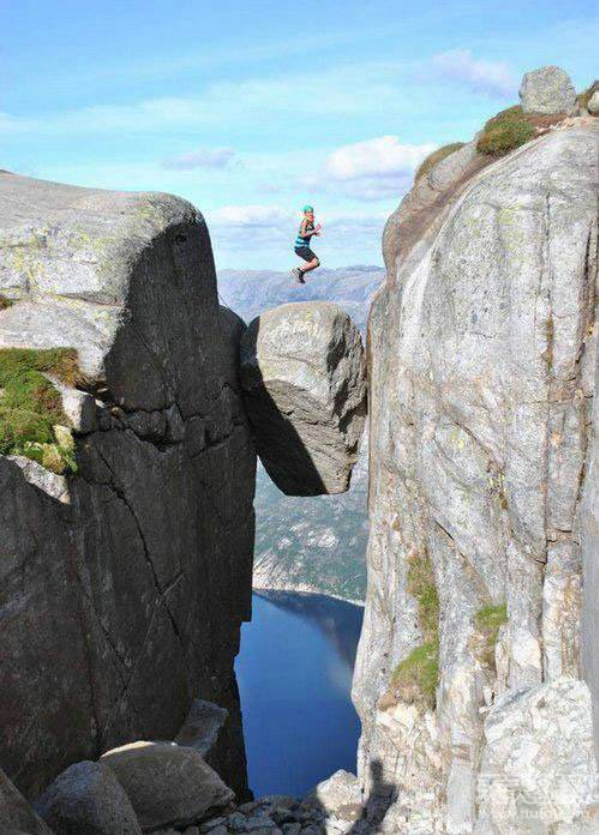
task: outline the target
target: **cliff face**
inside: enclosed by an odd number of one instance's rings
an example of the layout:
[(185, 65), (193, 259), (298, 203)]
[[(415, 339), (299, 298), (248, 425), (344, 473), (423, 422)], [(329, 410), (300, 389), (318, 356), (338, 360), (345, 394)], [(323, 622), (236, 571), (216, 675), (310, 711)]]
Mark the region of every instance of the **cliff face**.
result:
[[(588, 503), (593, 503), (595, 470), (588, 465), (595, 377), (597, 246), (597, 164), (599, 129), (587, 120), (576, 120), (486, 166), (470, 144), (445, 159), (417, 184), (387, 225), (384, 241), (388, 280), (374, 302), (370, 322), (370, 524), (367, 606), (353, 693), (363, 724), (359, 769), (374, 811), (389, 807), (382, 828), (398, 832), (520, 832), (526, 815), (546, 827), (582, 819), (595, 780), (589, 691), (581, 681), (582, 486), (586, 475)], [(588, 655), (596, 654), (596, 590), (589, 588)], [(589, 578), (595, 570), (593, 545), (587, 545)]]
[(204, 220), (189, 204), (165, 195), (129, 195), (70, 188), (0, 173), (0, 292), (14, 303), (0, 313), (0, 348), (76, 348), (87, 394), (60, 386), (76, 444), (77, 475), (57, 475), (21, 455), (0, 458), (0, 647), (2, 673), (0, 761), (11, 778), (29, 795), (36, 795), (52, 776), (76, 759), (93, 758), (117, 744), (139, 738), (174, 738), (194, 697), (211, 700), (230, 709), (230, 772), (222, 776), (236, 788), (244, 788), (245, 772), (237, 690), (233, 670), (241, 621), (250, 617), (255, 455), (237, 387), (237, 353), (243, 325), (227, 312), (219, 312), (211, 247)]

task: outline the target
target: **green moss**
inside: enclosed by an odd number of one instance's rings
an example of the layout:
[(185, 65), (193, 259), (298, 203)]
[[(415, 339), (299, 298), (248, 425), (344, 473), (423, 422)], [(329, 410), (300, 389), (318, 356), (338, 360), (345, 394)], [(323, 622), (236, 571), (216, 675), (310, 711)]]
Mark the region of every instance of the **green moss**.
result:
[(69, 385), (74, 385), (78, 378), (76, 351), (69, 349), (34, 350), (30, 349), (1, 349), (0, 354), (0, 454), (20, 454), (37, 461), (55, 472), (73, 471), (75, 467), (73, 448), (56, 437), (55, 427), (69, 423), (63, 410), (61, 395), (44, 374), (51, 374)]
[(418, 605), (418, 615), (421, 628), (427, 640), (434, 640), (438, 632), (439, 610), (439, 600), (432, 566), (429, 556), (425, 554), (412, 556), (409, 560), (407, 587), (409, 594), (414, 597)]
[(424, 635), (424, 642), (413, 650), (397, 667), (392, 675), (389, 690), (380, 703), (382, 709), (398, 700), (419, 705), (427, 710), (435, 708), (439, 666), (439, 601), (431, 562), (428, 553), (413, 555), (409, 560), (407, 589), (417, 602), (419, 623)]
[(489, 667), (494, 668), (495, 664), (495, 649), (500, 627), (508, 621), (507, 608), (505, 603), (499, 605), (483, 607), (475, 616), (475, 623), (480, 636), (476, 649), (481, 661)]
[(438, 163), (465, 145), (461, 142), (454, 143), (448, 144), (436, 150), (426, 157), (417, 170), (415, 176), (415, 182), (418, 182), (419, 179), (427, 174)]
[(5, 296), (0, 294), (0, 311), (8, 308), (12, 306), (13, 305), (13, 301)]
[(482, 135), (477, 142), (477, 150), (486, 155), (501, 156), (531, 140), (536, 134), (535, 128), (529, 117), (524, 114), (521, 106), (517, 105), (506, 109), (487, 121)]
[(398, 665), (393, 674), (391, 684), (396, 696), (403, 701), (418, 704), (431, 710), (435, 707), (439, 668), (439, 653), (438, 638), (421, 645), (412, 651), (409, 656)]

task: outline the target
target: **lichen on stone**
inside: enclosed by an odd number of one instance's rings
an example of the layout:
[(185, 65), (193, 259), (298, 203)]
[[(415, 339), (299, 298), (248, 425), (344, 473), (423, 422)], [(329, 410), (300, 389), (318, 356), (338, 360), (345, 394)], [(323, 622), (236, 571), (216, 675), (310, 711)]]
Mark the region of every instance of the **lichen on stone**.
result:
[(22, 455), (35, 461), (55, 473), (75, 472), (76, 468), (73, 443), (68, 426), (69, 422), (63, 410), (61, 394), (46, 375), (53, 376), (68, 385), (74, 385), (79, 377), (76, 352), (69, 348), (40, 350), (12, 348), (0, 350), (0, 455)]

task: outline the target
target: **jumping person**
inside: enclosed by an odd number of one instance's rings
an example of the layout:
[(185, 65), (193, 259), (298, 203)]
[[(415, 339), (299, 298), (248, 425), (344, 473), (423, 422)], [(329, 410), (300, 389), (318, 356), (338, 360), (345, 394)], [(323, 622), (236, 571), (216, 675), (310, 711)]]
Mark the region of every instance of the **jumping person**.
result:
[(304, 214), (295, 243), (295, 254), (307, 262), (306, 266), (294, 268), (292, 274), (297, 282), (301, 284), (305, 284), (304, 274), (320, 266), (320, 261), (310, 246), (312, 236), (320, 236), (321, 224), (314, 225), (314, 210), (312, 206), (306, 205), (303, 209)]

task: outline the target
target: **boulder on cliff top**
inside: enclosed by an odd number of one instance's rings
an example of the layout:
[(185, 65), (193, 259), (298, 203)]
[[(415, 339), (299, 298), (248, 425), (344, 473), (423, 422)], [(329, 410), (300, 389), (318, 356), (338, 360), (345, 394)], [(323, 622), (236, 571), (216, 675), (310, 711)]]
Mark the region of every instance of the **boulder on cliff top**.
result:
[(42, 817), (52, 828), (55, 835), (141, 835), (141, 829), (130, 801), (111, 769), (101, 763), (85, 761), (71, 766), (56, 779), (36, 803), (36, 809)]
[(162, 827), (192, 825), (207, 817), (210, 811), (227, 807), (234, 798), (234, 793), (224, 783), (212, 768), (206, 764), (196, 750), (169, 743), (136, 742), (105, 753), (100, 760), (113, 771), (129, 798), (143, 830), (150, 831)]
[(351, 472), (358, 458), (359, 443), (365, 422), (367, 389), (365, 356), (359, 331), (348, 316), (336, 304), (325, 302), (307, 302), (284, 305), (271, 310), (252, 321), (241, 342), (241, 378), (247, 412), (254, 429), (259, 456), (273, 481), (285, 494), (303, 496), (345, 492), (349, 487)]
[(523, 77), (519, 93), (524, 113), (533, 113), (549, 115), (563, 113), (570, 116), (576, 111), (576, 92), (569, 75), (562, 69), (556, 66), (547, 66), (527, 73)]
[(588, 111), (593, 115), (599, 115), (599, 89), (595, 91), (588, 102), (587, 107)]
[(351, 819), (353, 811), (362, 804), (362, 794), (360, 782), (356, 776), (344, 770), (338, 770), (328, 779), (318, 784), (306, 798), (306, 802), (321, 809), (327, 814), (333, 814), (339, 817)]
[(16, 835), (16, 833), (23, 833), (23, 835), (54, 835), (45, 823), (35, 812), (0, 768), (0, 832), (4, 835)]
[(229, 718), (229, 714), (227, 710), (213, 703), (204, 700), (196, 699), (192, 704), (186, 720), (176, 736), (175, 741), (180, 746), (194, 749), (210, 764), (210, 755), (215, 753), (222, 735), (223, 730)]

